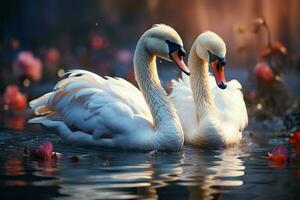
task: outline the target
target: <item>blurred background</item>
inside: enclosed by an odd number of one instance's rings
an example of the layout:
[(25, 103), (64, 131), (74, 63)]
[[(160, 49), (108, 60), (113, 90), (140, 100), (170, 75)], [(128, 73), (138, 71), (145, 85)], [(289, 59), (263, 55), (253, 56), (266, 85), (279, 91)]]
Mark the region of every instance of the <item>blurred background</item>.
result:
[[(289, 137), (295, 130), (300, 130), (300, 22), (299, 18), (300, 0), (58, 0), (0, 0), (0, 163), (0, 195), (0, 199), (14, 199), (40, 197), (44, 199), (55, 197), (78, 199), (89, 198), (109, 198), (186, 199), (198, 199), (205, 196), (209, 199), (235, 199), (299, 199), (300, 169), (299, 161), (300, 149), (300, 135)], [(249, 116), (249, 125), (244, 132), (244, 143), (236, 148), (212, 151), (204, 151), (188, 147), (178, 154), (161, 154), (157, 157), (153, 155), (120, 153), (70, 145), (60, 141), (51, 129), (47, 134), (47, 129), (28, 125), (27, 121), (33, 114), (28, 107), (29, 101), (50, 91), (67, 70), (79, 68), (92, 71), (102, 76), (120, 76), (135, 84), (132, 59), (135, 46), (141, 34), (155, 23), (163, 23), (174, 27), (181, 36), (188, 53), (197, 35), (207, 30), (213, 31), (223, 38), (227, 46), (225, 74), (227, 80), (238, 79), (243, 85), (243, 92)], [(180, 76), (180, 72), (174, 63), (158, 60), (159, 75), (167, 92), (171, 91), (170, 80)], [(38, 144), (49, 140), (53, 142), (56, 151), (61, 153), (63, 158), (37, 161), (29, 155), (39, 150)], [(277, 146), (277, 153), (284, 154), (284, 161), (275, 164), (267, 161), (267, 150), (276, 145), (285, 145), (289, 142), (288, 136), (298, 155), (291, 152), (288, 156), (286, 147)], [(276, 151), (271, 151), (274, 156)]]
[[(227, 46), (227, 60), (226, 75), (228, 79), (236, 78), (243, 83), (244, 91), (250, 100), (256, 98), (258, 89), (266, 83), (270, 85), (270, 80), (286, 80), (287, 85), (283, 90), (289, 90), (297, 99), (300, 91), (298, 77), (300, 66), (300, 21), (298, 15), (300, 8), (300, 0), (233, 0), (229, 1), (215, 0), (191, 0), (187, 2), (178, 0), (121, 0), (117, 1), (107, 0), (90, 1), (80, 0), (53, 0), (49, 1), (19, 0), (0, 0), (0, 93), (4, 95), (1, 99), (4, 111), (9, 109), (9, 95), (14, 96), (18, 93), (26, 95), (27, 101), (44, 93), (51, 90), (60, 76), (69, 69), (80, 68), (90, 70), (100, 75), (121, 76), (134, 83), (134, 79), (132, 62), (133, 52), (137, 41), (142, 33), (156, 23), (165, 23), (175, 28), (181, 36), (188, 52), (198, 34), (207, 30), (214, 31), (223, 38)], [(179, 70), (170, 63), (159, 61), (160, 74), (166, 89), (170, 92), (170, 79), (178, 77)], [(261, 67), (262, 74), (258, 74)], [(255, 68), (259, 69), (257, 74)]]

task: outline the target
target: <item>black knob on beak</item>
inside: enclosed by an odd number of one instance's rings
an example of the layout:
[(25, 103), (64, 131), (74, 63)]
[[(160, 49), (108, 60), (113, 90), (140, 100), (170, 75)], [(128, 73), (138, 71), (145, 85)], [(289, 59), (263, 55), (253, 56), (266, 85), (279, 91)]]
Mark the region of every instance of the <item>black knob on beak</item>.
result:
[(186, 52), (182, 46), (179, 51), (180, 55), (183, 57), (185, 57), (186, 53)]
[(226, 65), (225, 58), (219, 58), (219, 62), (221, 65), (222, 66)]

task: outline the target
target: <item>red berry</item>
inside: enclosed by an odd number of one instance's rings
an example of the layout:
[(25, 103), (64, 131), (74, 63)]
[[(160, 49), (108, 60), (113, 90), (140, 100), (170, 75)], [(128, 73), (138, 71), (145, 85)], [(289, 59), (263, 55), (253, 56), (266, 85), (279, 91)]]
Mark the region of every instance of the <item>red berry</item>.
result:
[(254, 71), (255, 76), (258, 81), (265, 85), (267, 85), (271, 84), (274, 80), (274, 74), (268, 64), (263, 62), (260, 62), (256, 64)]

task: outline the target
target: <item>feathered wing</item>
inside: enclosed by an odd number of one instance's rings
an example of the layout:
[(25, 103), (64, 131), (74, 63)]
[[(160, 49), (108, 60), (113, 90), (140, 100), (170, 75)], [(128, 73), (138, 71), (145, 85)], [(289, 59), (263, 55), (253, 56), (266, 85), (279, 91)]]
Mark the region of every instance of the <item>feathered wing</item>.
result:
[[(110, 142), (109, 147), (121, 142), (114, 141), (117, 137), (132, 133), (136, 133), (136, 130), (140, 128), (146, 129), (151, 127), (153, 123), (152, 115), (140, 91), (130, 83), (123, 79), (107, 77), (103, 78), (91, 72), (83, 70), (73, 70), (66, 74), (68, 77), (58, 82), (53, 91), (41, 97), (30, 102), (30, 105), (37, 115), (43, 115), (43, 117), (32, 118), (29, 122), (42, 124), (48, 127), (58, 128), (61, 135), (63, 131), (69, 131), (66, 129), (74, 128), (81, 131), (77, 131), (81, 137), (74, 137), (77, 140), (88, 140), (82, 143), (97, 142), (98, 138), (100, 143), (102, 139)], [(128, 142), (130, 142), (130, 137), (128, 136)], [(65, 137), (73, 137), (68, 135)]]
[[(248, 124), (248, 117), (246, 108), (245, 104), (241, 90), (242, 86), (237, 80), (232, 80), (227, 83), (227, 87), (225, 90), (221, 90), (217, 85), (214, 77), (210, 74), (209, 79), (211, 87), (212, 96), (218, 113), (217, 119), (221, 122), (221, 127), (224, 131), (223, 130), (224, 138), (226, 143), (234, 143), (239, 141), (242, 137), (241, 133)], [(194, 102), (190, 85), (189, 78), (184, 74), (182, 74), (182, 80), (177, 81), (173, 80), (173, 90), (170, 96), (175, 105), (176, 111), (180, 119), (185, 135), (186, 140), (189, 141), (189, 137), (194, 135), (196, 130), (201, 130), (197, 125), (195, 109)]]
[(248, 123), (248, 118), (246, 106), (244, 101), (242, 92), (241, 91), (242, 87), (240, 83), (236, 80), (232, 80), (227, 83), (227, 88), (224, 90), (222, 90), (216, 85), (215, 80), (213, 76), (210, 76), (210, 81), (212, 86), (213, 85), (212, 89), (213, 99), (214, 97), (214, 102), (219, 114), (219, 117), (223, 124), (232, 126), (234, 132), (235, 131), (241, 131), (245, 129)]

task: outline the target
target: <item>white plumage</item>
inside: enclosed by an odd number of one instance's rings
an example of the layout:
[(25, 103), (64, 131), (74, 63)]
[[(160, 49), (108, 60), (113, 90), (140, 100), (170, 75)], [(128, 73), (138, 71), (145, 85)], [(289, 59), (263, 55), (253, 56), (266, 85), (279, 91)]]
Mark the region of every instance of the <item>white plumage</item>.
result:
[[(217, 114), (213, 118), (214, 123), (218, 125), (220, 129), (218, 133), (223, 135), (217, 135), (214, 137), (221, 137), (224, 144), (229, 144), (238, 143), (242, 138), (242, 132), (247, 125), (248, 121), (247, 111), (245, 105), (243, 98), (243, 95), (241, 91), (241, 84), (236, 80), (232, 80), (227, 83), (227, 88), (224, 90), (222, 90), (217, 86), (213, 76), (211, 74), (209, 78), (212, 86), (211, 90), (214, 102), (217, 109)], [(189, 140), (192, 140), (197, 135), (202, 136), (200, 135), (206, 131), (200, 132), (199, 126), (197, 122), (196, 115), (197, 110), (195, 106), (191, 89), (188, 76), (186, 79), (181, 80), (181, 79), (177, 81), (173, 80), (173, 90), (171, 96), (184, 131), (185, 139), (185, 143), (190, 144), (188, 143), (195, 144)], [(201, 145), (206, 143), (214, 143), (214, 141), (218, 141), (220, 139), (212, 137), (210, 141), (205, 141), (205, 137), (199, 144)], [(187, 75), (182, 74), (183, 77)], [(201, 128), (205, 129), (205, 127)]]
[[(31, 102), (30, 105), (37, 114), (45, 114), (49, 112), (47, 116), (32, 119), (30, 122), (41, 123), (47, 126), (52, 123), (58, 123), (62, 122), (68, 127), (74, 127), (84, 134), (88, 134), (86, 138), (91, 142), (106, 146), (113, 146), (117, 141), (117, 137), (123, 137), (127, 134), (134, 133), (136, 129), (150, 129), (153, 121), (149, 108), (144, 99), (140, 91), (130, 83), (123, 79), (106, 77), (105, 79), (93, 73), (82, 70), (73, 70), (66, 79), (59, 82), (55, 87), (55, 91), (49, 93)], [(44, 112), (39, 112), (40, 106), (44, 107)], [(78, 143), (84, 142), (80, 136)], [(129, 142), (130, 136), (127, 137)], [(102, 138), (101, 141), (96, 139)], [(112, 136), (115, 140), (111, 140)]]
[[(113, 147), (125, 149), (150, 150), (156, 149), (160, 150), (177, 151), (181, 149), (183, 142), (183, 133), (173, 105), (168, 99), (165, 92), (162, 88), (159, 81), (156, 69), (156, 60), (155, 56), (159, 51), (159, 56), (164, 58), (170, 60), (166, 39), (182, 46), (182, 40), (173, 28), (164, 25), (157, 25), (143, 34), (137, 45), (134, 58), (134, 64), (137, 81), (141, 89), (141, 91), (125, 80), (121, 78), (101, 77), (91, 72), (83, 70), (74, 70), (67, 73), (66, 78), (57, 83), (53, 92), (48, 93), (41, 97), (29, 103), (36, 115), (42, 115), (44, 116), (34, 118), (29, 121), (31, 123), (38, 123), (50, 128), (54, 128), (59, 134), (63, 138), (68, 142), (89, 145), (96, 145), (106, 147)], [(151, 42), (151, 49), (147, 48)]]
[[(217, 86), (214, 76), (209, 74), (208, 69), (208, 59), (205, 54), (213, 45), (215, 53), (221, 56), (225, 56), (225, 45), (221, 39), (215, 34), (211, 32), (207, 32), (203, 35), (198, 37), (193, 46), (189, 58), (189, 66), (191, 70), (191, 77), (187, 77), (185, 74), (181, 74), (183, 78), (177, 81), (173, 80), (173, 90), (170, 96), (174, 104), (184, 130), (185, 139), (185, 143), (200, 146), (220, 146), (238, 143), (242, 138), (242, 132), (247, 125), (248, 121), (247, 111), (241, 90), (242, 88), (241, 84), (236, 80), (232, 80), (227, 83), (227, 88), (223, 90)], [(193, 88), (190, 84), (193, 83)]]

